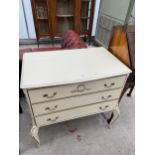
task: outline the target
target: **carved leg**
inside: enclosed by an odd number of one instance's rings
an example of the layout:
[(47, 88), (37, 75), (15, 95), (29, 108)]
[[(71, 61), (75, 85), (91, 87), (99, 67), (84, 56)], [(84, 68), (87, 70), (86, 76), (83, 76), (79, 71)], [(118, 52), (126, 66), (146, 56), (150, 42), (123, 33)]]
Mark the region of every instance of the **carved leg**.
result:
[(113, 111), (111, 116), (110, 119), (107, 120), (108, 126), (110, 128), (112, 123), (116, 120), (117, 120), (118, 116), (119, 118), (120, 112), (119, 107), (115, 107), (117, 108)]
[(34, 137), (34, 138), (37, 142), (40, 147), (40, 140), (38, 134), (39, 128), (38, 127), (34, 125), (33, 127), (32, 125), (31, 132), (32, 137)]

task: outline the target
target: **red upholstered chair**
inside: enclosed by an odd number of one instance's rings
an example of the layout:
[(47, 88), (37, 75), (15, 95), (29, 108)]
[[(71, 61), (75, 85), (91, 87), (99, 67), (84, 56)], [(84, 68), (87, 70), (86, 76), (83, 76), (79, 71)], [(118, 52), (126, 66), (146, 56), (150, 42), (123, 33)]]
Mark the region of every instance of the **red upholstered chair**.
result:
[(79, 35), (72, 30), (67, 30), (64, 34), (62, 38), (62, 48), (69, 49), (74, 49), (77, 48), (75, 49), (80, 48), (87, 48), (86, 44), (80, 39)]

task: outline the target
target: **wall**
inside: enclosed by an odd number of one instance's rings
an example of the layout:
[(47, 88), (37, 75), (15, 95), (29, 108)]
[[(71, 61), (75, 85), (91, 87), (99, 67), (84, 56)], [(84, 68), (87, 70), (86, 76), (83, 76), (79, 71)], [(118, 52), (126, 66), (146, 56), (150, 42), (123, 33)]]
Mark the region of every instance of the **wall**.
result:
[(23, 38), (27, 39), (28, 37), (27, 28), (26, 27), (26, 23), (24, 15), (23, 7), (22, 2), (23, 1), (19, 0), (19, 9), (20, 7), (19, 12), (19, 22), (20, 20), (19, 25), (19, 35), (20, 39), (25, 39)]
[[(19, 6), (19, 10), (20, 14), (21, 14), (20, 18), (19, 19), (20, 31), (19, 35), (20, 39), (35, 39), (36, 37), (35, 31), (33, 18), (32, 13), (31, 4), (30, 0), (19, 0), (20, 5)], [(26, 24), (25, 21), (27, 22), (27, 30), (25, 31)], [(24, 15), (24, 11), (25, 9), (25, 17), (23, 16), (22, 15)], [(22, 5), (22, 1), (23, 3), (23, 8)]]
[(99, 10), (103, 13), (101, 14), (104, 14), (116, 19), (116, 20), (124, 22), (126, 17), (126, 13), (127, 13), (130, 1), (131, 0), (116, 0), (118, 1), (112, 0), (102, 0), (101, 10)]
[[(20, 5), (19, 6), (19, 39), (35, 39), (36, 37), (35, 31), (33, 18), (32, 13), (31, 4), (30, 0), (24, 0), (19, 0)], [(95, 35), (96, 27), (97, 20), (99, 7), (100, 1), (101, 0), (96, 0), (94, 15), (93, 28), (92, 33), (93, 37)], [(24, 15), (24, 11), (25, 9), (25, 18)], [(27, 29), (26, 26), (26, 21), (27, 23)], [(23, 5), (22, 7), (22, 2), (23, 1)], [(23, 9), (24, 7), (24, 10)]]
[(135, 3), (134, 6), (132, 10), (130, 18), (128, 22), (128, 25), (135, 25)]
[(102, 0), (100, 4), (98, 20), (96, 30), (95, 40), (99, 43), (106, 48), (107, 48), (111, 37), (112, 27), (116, 25), (124, 25), (127, 21), (125, 20), (132, 20), (130, 22), (132, 25), (133, 21), (131, 18), (130, 16), (131, 14), (130, 10), (134, 15), (134, 10), (135, 9), (131, 10), (134, 3), (133, 4), (134, 0), (116, 0), (118, 1), (112, 0)]
[(94, 17), (92, 31), (92, 36), (95, 36), (96, 31), (96, 27), (98, 15), (100, 3), (100, 0), (96, 0), (94, 13)]

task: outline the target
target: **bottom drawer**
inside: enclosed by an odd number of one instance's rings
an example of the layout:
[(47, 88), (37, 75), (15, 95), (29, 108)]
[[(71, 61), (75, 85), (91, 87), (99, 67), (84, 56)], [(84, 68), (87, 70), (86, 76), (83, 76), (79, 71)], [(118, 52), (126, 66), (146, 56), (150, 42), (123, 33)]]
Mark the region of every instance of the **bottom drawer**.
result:
[(112, 101), (105, 102), (92, 104), (93, 105), (85, 106), (81, 107), (68, 110), (55, 113), (41, 116), (35, 117), (37, 125), (39, 126), (43, 126), (56, 123), (77, 118), (78, 118), (91, 115), (104, 112), (114, 110), (117, 105), (118, 101), (116, 100)]

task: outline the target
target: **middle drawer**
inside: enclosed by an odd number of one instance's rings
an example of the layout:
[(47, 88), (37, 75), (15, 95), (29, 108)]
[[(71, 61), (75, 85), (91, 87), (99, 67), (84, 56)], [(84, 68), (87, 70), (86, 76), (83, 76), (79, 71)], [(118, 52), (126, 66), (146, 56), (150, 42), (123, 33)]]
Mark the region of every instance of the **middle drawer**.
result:
[(63, 110), (77, 107), (82, 106), (83, 106), (94, 103), (99, 102), (111, 100), (116, 99), (118, 99), (122, 89), (120, 88), (121, 89), (117, 89), (109, 91), (95, 93), (89, 94), (73, 97), (71, 97), (63, 99), (52, 101), (41, 103), (36, 104), (32, 105), (33, 111), (35, 116), (41, 115), (44, 114), (51, 113)]

